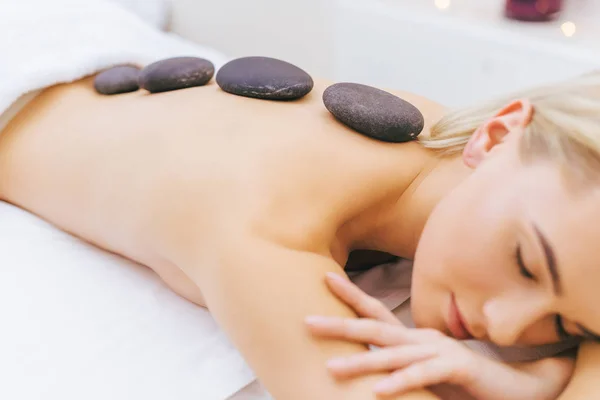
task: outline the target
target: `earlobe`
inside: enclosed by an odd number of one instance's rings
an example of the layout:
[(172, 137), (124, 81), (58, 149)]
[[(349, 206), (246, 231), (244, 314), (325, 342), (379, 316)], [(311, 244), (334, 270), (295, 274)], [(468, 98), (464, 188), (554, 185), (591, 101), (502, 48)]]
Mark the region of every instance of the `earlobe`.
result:
[(465, 147), (463, 154), (463, 163), (470, 168), (476, 168), (483, 159), (487, 150), (489, 146), (488, 136), (485, 132), (485, 124), (476, 130), (472, 135)]
[(478, 128), (472, 135), (463, 152), (463, 160), (466, 165), (471, 168), (477, 167), (485, 158), (494, 147), (503, 141), (509, 131), (509, 129), (505, 122), (499, 117), (494, 117)]

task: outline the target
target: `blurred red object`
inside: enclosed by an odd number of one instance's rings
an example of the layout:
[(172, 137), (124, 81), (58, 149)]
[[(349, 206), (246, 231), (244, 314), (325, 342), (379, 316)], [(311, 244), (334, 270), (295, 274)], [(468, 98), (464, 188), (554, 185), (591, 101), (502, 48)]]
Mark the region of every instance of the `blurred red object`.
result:
[(547, 21), (552, 19), (561, 11), (563, 0), (506, 0), (505, 14), (508, 18), (525, 21)]

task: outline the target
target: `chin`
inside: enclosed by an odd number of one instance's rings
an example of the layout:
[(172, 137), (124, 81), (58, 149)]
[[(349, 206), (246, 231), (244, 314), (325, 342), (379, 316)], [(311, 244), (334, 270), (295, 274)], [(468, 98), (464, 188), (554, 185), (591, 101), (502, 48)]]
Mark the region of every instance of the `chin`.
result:
[(411, 314), (415, 328), (425, 329), (425, 328), (438, 330), (446, 333), (446, 325), (439, 310), (442, 308), (442, 302), (435, 296), (426, 295), (422, 297), (419, 294), (424, 292), (417, 290), (413, 290), (411, 297)]
[(448, 335), (449, 332), (446, 321), (446, 311), (451, 297), (451, 293), (445, 285), (443, 281), (444, 275), (440, 275), (438, 268), (431, 268), (432, 265), (437, 265), (441, 264), (438, 260), (434, 260), (426, 258), (418, 261), (415, 256), (415, 263), (413, 267), (413, 272), (411, 292), (411, 314), (416, 328), (434, 329), (442, 332)]
[(430, 312), (427, 316), (423, 313), (413, 313), (413, 320), (415, 328), (424, 329), (433, 329), (441, 332), (448, 335), (449, 333), (445, 323), (440, 319), (439, 315), (432, 315)]
[[(415, 265), (413, 272), (411, 292), (411, 315), (416, 328), (425, 329), (434, 329), (448, 335), (450, 333), (447, 321), (447, 311), (452, 297), (452, 293), (443, 280), (445, 276), (437, 274), (435, 270), (427, 267), (438, 263), (428, 263), (424, 264)], [(429, 261), (437, 261), (435, 260), (426, 260)]]

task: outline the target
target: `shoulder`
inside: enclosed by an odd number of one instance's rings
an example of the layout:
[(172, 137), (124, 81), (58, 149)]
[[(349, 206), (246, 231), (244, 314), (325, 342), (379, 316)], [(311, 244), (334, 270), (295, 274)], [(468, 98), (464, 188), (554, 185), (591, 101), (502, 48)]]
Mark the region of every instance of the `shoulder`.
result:
[[(399, 89), (383, 87), (375, 85), (369, 85), (379, 89), (385, 91), (398, 97), (410, 103), (420, 110), (424, 117), (425, 122), (425, 126), (421, 135), (429, 135), (430, 127), (434, 124), (448, 111), (448, 108), (440, 103), (419, 94)], [(320, 97), (322, 97), (323, 92), (330, 86), (337, 82), (326, 80), (315, 80), (314, 92)], [(362, 82), (354, 82), (358, 84)]]

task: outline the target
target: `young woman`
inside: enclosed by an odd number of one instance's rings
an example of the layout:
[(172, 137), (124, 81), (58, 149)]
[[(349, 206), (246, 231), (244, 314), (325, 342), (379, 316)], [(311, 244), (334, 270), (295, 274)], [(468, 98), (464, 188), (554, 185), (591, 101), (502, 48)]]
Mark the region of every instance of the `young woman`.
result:
[[(563, 391), (573, 369), (570, 359), (557, 357), (516, 366), (493, 361), (458, 347), (456, 339), (476, 338), (502, 346), (550, 344), (576, 337), (596, 339), (600, 321), (595, 311), (600, 273), (595, 266), (600, 229), (592, 221), (600, 216), (596, 174), (600, 169), (600, 74), (592, 74), (566, 83), (549, 86), (470, 110), (448, 114), (432, 127), (445, 111), (437, 104), (407, 93), (398, 94), (419, 107), (427, 118), (420, 142), (392, 144), (371, 140), (341, 125), (323, 107), (320, 96), (327, 85), (319, 81), (310, 95), (296, 102), (261, 101), (226, 94), (215, 85), (153, 95), (141, 92), (109, 97), (95, 94), (91, 78), (46, 89), (18, 113), (0, 133), (0, 197), (36, 214), (78, 237), (151, 267), (175, 292), (209, 309), (275, 399), (376, 399), (375, 384), (397, 369), (380, 393), (392, 394), (440, 383), (455, 383), (477, 398), (554, 399)], [(331, 278), (324, 284), (326, 273), (342, 275), (350, 250), (373, 250), (413, 260), (412, 313), (418, 330), (404, 328), (342, 280)], [(359, 354), (359, 372), (343, 361), (326, 369), (327, 360)], [(369, 355), (364, 343), (395, 347)], [(358, 314), (383, 321), (352, 320)], [(308, 319), (310, 315), (334, 317)]]
[[(459, 178), (461, 166), (444, 177), (456, 188), (441, 195), (432, 195), (437, 201), (434, 211), (427, 202), (420, 202), (412, 209), (419, 215), (426, 215), (427, 223), (416, 223), (419, 240), (414, 260), (412, 296), (412, 314), (417, 326), (434, 329), (458, 338), (474, 338), (502, 345), (547, 343), (562, 340), (566, 348), (580, 337), (597, 342), (600, 338), (595, 307), (595, 279), (600, 276), (595, 266), (596, 254), (593, 243), (600, 232), (592, 221), (597, 218), (598, 184), (597, 172), (600, 165), (600, 73), (593, 73), (574, 80), (535, 89), (478, 107), (448, 114), (432, 128), (432, 134), (420, 141), (424, 146), (434, 149), (449, 163), (461, 163), (471, 171), (465, 179)], [(326, 280), (332, 291), (367, 320), (310, 317), (307, 322), (315, 335), (383, 346), (386, 350), (331, 361), (329, 368), (335, 377), (346, 378), (373, 372), (399, 371), (381, 383), (380, 393), (393, 394), (412, 388), (444, 382), (459, 384), (478, 398), (556, 398), (561, 379), (551, 379), (527, 395), (527, 373), (518, 377), (440, 334), (403, 328), (394, 316), (347, 281), (330, 274)], [(562, 374), (569, 370), (569, 362), (564, 359), (540, 362), (528, 365)], [(547, 346), (544, 351), (560, 353), (561, 347)], [(434, 185), (424, 190), (437, 191)], [(590, 370), (589, 364), (579, 370)], [(490, 392), (495, 385), (496, 395)]]

